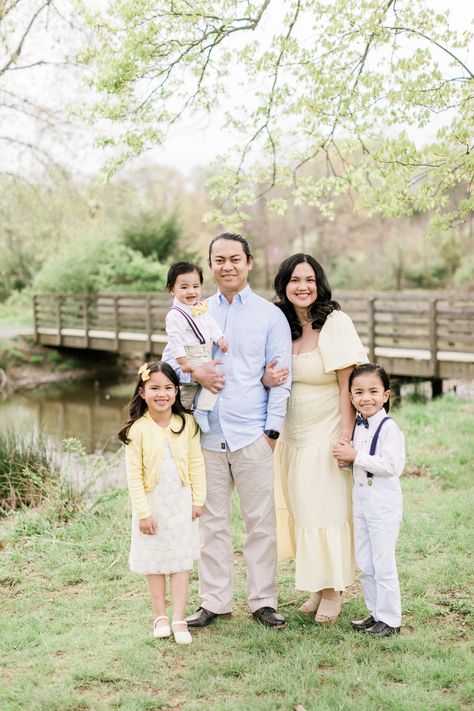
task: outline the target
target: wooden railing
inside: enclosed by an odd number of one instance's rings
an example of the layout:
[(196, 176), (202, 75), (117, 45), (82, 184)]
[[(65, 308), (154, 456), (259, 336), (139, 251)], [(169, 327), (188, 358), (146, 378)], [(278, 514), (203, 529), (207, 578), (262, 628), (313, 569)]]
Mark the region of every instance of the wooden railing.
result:
[[(461, 378), (474, 379), (474, 295), (469, 293), (449, 292), (389, 292), (373, 293), (342, 291), (335, 293), (343, 309), (351, 316), (372, 360), (382, 362), (392, 374), (433, 378)], [(77, 294), (38, 293), (33, 296), (34, 328), (36, 341), (45, 345), (123, 352), (135, 352), (160, 354), (167, 340), (164, 330), (164, 318), (171, 304), (170, 294), (161, 292), (128, 292), (124, 293), (99, 293), (92, 296)], [(272, 294), (260, 292), (270, 299)]]

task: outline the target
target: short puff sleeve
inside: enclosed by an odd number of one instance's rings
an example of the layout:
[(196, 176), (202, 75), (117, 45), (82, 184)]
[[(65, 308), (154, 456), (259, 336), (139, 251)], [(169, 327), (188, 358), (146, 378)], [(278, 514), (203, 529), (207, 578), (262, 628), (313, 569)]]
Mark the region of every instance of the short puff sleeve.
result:
[(328, 373), (343, 369), (350, 366), (357, 366), (368, 362), (367, 352), (360, 338), (350, 317), (342, 311), (334, 310), (328, 316), (321, 330), (319, 340), (319, 348), (323, 362), (325, 372)]

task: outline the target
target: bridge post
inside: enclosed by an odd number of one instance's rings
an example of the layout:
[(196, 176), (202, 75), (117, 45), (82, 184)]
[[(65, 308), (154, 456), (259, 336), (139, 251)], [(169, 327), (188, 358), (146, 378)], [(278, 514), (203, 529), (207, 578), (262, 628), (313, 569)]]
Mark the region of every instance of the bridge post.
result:
[(148, 294), (146, 297), (146, 320), (147, 342), (147, 353), (151, 355), (152, 351), (152, 330), (151, 307), (151, 298)]
[(36, 344), (38, 341), (38, 323), (37, 314), (38, 302), (37, 295), (33, 294), (32, 300), (33, 312), (33, 322), (34, 338)]
[(56, 325), (58, 333), (57, 345), (60, 346), (62, 345), (62, 335), (61, 331), (62, 327), (62, 321), (61, 306), (62, 296), (58, 295), (56, 298)]
[(375, 297), (373, 297), (368, 300), (367, 306), (368, 308), (367, 320), (368, 326), (368, 336), (369, 358), (370, 362), (373, 363), (375, 362)]
[(113, 298), (113, 307), (114, 327), (114, 331), (115, 335), (114, 344), (115, 349), (118, 353), (119, 349), (119, 315), (118, 300), (118, 296), (114, 295)]
[(85, 333), (85, 346), (88, 350), (90, 346), (89, 329), (89, 298), (86, 296), (83, 301), (83, 325)]
[(439, 376), (438, 347), (438, 339), (437, 308), (438, 298), (432, 298), (429, 303), (429, 323), (430, 345), (430, 363), (431, 379), (432, 397), (435, 398), (442, 395), (442, 380)]

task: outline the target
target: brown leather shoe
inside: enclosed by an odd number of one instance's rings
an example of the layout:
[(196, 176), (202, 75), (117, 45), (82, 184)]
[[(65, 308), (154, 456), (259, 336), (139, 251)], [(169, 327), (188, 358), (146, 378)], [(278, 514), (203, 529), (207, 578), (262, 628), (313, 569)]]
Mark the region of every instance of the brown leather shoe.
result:
[(258, 609), (253, 613), (253, 617), (262, 624), (268, 627), (275, 628), (282, 628), (286, 623), (285, 618), (281, 615), (276, 612), (273, 608), (267, 607), (263, 607)]

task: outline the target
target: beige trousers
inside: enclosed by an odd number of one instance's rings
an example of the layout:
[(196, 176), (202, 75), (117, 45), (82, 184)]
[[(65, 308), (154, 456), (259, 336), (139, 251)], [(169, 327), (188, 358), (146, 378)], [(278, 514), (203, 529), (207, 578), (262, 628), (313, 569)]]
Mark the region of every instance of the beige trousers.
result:
[(231, 498), (234, 484), (237, 490), (246, 533), (243, 552), (247, 567), (247, 598), (251, 612), (266, 606), (277, 609), (277, 598), (275, 581), (276, 565), (276, 543), (273, 468), (273, 453), (264, 435), (253, 443), (235, 452), (203, 450), (206, 467), (207, 495), (204, 514), (200, 519), (201, 555), (199, 566), (200, 594), (204, 608), (218, 614), (231, 613), (233, 592), (233, 553), (231, 533)]
[[(192, 366), (198, 366), (212, 360), (212, 341), (206, 342), (208, 343), (185, 346), (186, 355), (190, 358)], [(207, 411), (212, 411), (219, 394), (213, 394), (210, 390), (202, 388), (199, 394), (196, 406), (200, 409)]]

